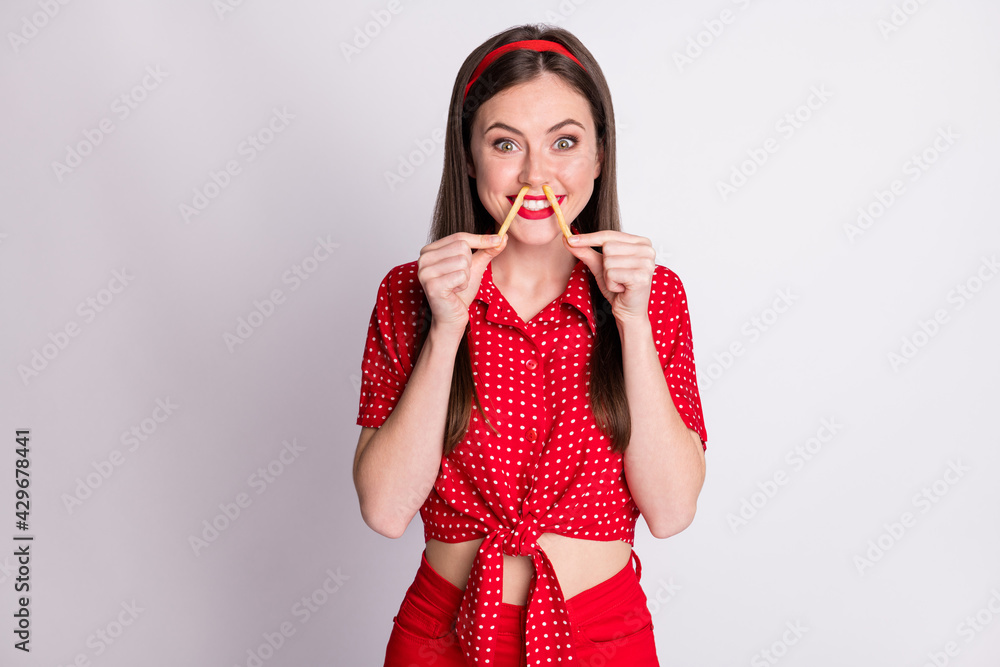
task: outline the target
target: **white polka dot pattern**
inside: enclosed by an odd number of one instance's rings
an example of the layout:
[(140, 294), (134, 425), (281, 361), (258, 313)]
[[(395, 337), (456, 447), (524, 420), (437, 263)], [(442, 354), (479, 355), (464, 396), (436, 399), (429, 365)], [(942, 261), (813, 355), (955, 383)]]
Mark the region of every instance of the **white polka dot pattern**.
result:
[[(536, 568), (527, 603), (526, 652), (529, 665), (576, 662), (565, 604), (556, 574), (536, 539), (543, 531), (598, 541), (621, 540), (633, 545), (638, 510), (627, 489), (622, 456), (610, 450), (610, 442), (598, 428), (588, 401), (589, 365), (595, 330), (595, 313), (590, 299), (589, 267), (578, 262), (563, 293), (525, 324), (493, 283), (491, 266), (487, 266), (476, 298), (470, 307), (469, 346), (476, 392), (495, 433), (474, 406), (466, 436), (448, 457), (443, 455), (438, 480), (420, 511), (426, 538), (456, 543), (485, 537), (475, 559), (458, 614), (459, 642), (473, 665), (490, 666), (496, 643), (495, 623), (502, 600), (502, 555), (530, 556)], [(423, 296), (416, 261), (392, 268), (380, 285), (364, 353), (358, 425), (380, 427), (396, 404), (416, 361), (414, 353), (418, 310)], [(670, 269), (656, 265), (648, 308), (655, 344), (675, 406), (687, 425), (707, 441), (697, 386), (687, 304), (681, 281)]]

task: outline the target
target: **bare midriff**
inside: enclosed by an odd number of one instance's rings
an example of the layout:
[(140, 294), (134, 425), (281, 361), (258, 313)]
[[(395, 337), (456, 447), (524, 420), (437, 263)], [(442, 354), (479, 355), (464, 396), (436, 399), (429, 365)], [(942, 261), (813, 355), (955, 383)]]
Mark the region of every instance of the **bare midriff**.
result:
[[(537, 540), (539, 546), (549, 558), (566, 600), (612, 577), (629, 563), (632, 547), (622, 540), (598, 541), (567, 537), (552, 533), (542, 533)], [(474, 561), (483, 539), (455, 543), (448, 543), (428, 538), (425, 548), (427, 561), (435, 571), (458, 588), (464, 590)], [(503, 556), (503, 602), (525, 606), (531, 579), (534, 574), (534, 566), (530, 556)]]

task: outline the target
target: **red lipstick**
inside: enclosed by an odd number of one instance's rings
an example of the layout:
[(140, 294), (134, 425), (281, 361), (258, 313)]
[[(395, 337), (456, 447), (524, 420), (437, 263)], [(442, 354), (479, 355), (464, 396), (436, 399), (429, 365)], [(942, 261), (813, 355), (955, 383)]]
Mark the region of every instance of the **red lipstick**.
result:
[[(517, 215), (528, 220), (541, 220), (553, 216), (554, 212), (551, 205), (547, 205), (543, 208), (539, 210), (529, 210), (523, 204), (518, 210)], [(525, 195), (524, 201), (547, 201), (547, 198), (543, 195)], [(566, 200), (566, 195), (558, 195), (556, 199), (561, 208)], [(511, 196), (507, 196), (510, 203), (514, 203), (515, 197)]]

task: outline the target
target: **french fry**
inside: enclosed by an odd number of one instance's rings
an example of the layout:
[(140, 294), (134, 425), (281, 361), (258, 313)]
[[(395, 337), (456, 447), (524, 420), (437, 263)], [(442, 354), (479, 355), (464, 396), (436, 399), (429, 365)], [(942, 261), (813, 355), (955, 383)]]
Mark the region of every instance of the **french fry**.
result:
[(507, 216), (498, 233), (498, 234), (502, 240), (519, 208), (521, 207), (524, 198), (531, 186), (524, 186), (520, 191), (515, 200), (512, 207)]
[(551, 188), (547, 185), (543, 185), (542, 187), (545, 195), (555, 212), (558, 223), (565, 237), (568, 239), (572, 236), (572, 233), (565, 221), (563, 214), (556, 198)]

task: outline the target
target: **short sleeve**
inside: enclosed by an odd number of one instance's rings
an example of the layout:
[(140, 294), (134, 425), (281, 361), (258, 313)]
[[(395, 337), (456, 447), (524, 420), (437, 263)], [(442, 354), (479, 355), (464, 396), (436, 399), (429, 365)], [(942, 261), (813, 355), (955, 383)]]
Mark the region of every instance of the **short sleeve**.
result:
[(357, 425), (378, 428), (387, 420), (402, 394), (415, 363), (413, 352), (415, 344), (417, 312), (423, 296), (416, 274), (416, 262), (391, 269), (379, 286), (376, 301), (371, 313), (361, 367), (361, 387)]
[(707, 438), (700, 396), (698, 389), (690, 321), (685, 290), (679, 277), (668, 268), (657, 264), (654, 274), (649, 303), (649, 315), (653, 330), (654, 344), (658, 352), (663, 370), (675, 407), (687, 426), (699, 434), (703, 444), (703, 449), (707, 449)]

